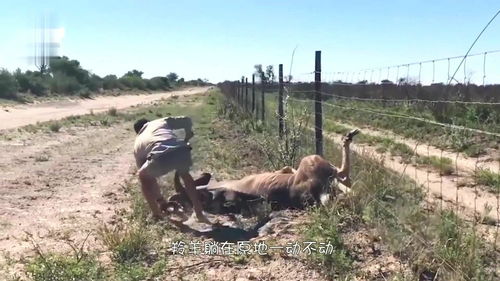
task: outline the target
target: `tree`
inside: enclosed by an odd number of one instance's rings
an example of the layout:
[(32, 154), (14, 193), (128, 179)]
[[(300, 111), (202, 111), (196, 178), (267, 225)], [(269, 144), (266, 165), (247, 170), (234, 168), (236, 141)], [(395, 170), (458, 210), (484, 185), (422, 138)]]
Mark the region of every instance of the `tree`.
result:
[(18, 87), (18, 84), (15, 78), (11, 73), (4, 69), (0, 69), (0, 97), (3, 98), (15, 98), (16, 96), (17, 91)]
[(131, 71), (129, 71), (123, 76), (130, 76), (142, 78), (142, 76), (143, 72), (141, 71), (139, 71), (135, 69)]
[(50, 71), (54, 76), (61, 75), (69, 77), (72, 77), (76, 79), (78, 83), (83, 84), (88, 84), (90, 76), (88, 71), (81, 67), (79, 61), (75, 60), (70, 60), (68, 57), (64, 56), (62, 57), (54, 57), (50, 59)]
[(265, 83), (266, 79), (266, 77), (264, 72), (262, 68), (262, 64), (256, 64), (255, 66), (254, 64), (255, 71), (256, 72), (254, 72), (259, 79), (263, 79)]
[(120, 88), (120, 84), (116, 75), (106, 75), (103, 79), (103, 88), (106, 89), (111, 89)]
[(272, 83), (274, 83), (275, 78), (274, 69), (273, 65), (268, 65), (266, 68), (266, 75), (268, 80)]
[(20, 69), (17, 69), (14, 74), (15, 79), (16, 79), (19, 85), (19, 92), (30, 92), (35, 95), (40, 96), (44, 95), (48, 87), (48, 81), (50, 77), (49, 75), (43, 75), (39, 72), (33, 72), (29, 70), (23, 73)]
[(176, 82), (178, 79), (179, 78), (177, 74), (173, 72), (169, 73), (166, 77), (167, 78), (169, 82)]

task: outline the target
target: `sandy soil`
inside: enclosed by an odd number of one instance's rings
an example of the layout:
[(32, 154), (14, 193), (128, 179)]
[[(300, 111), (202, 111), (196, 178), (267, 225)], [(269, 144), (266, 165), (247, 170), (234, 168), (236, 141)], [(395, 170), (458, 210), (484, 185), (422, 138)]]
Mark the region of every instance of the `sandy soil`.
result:
[(83, 99), (67, 100), (41, 103), (34, 105), (32, 104), (3, 107), (0, 111), (0, 130), (14, 128), (38, 122), (42, 122), (67, 117), (73, 115), (77, 115), (88, 114), (92, 111), (96, 113), (108, 110), (112, 107), (119, 109), (130, 107), (136, 105), (144, 104), (170, 97), (173, 95), (179, 95), (192, 94), (209, 89), (211, 87), (204, 87), (202, 88), (189, 88), (182, 90), (162, 93), (135, 95), (107, 96), (99, 96), (93, 99)]
[[(92, 231), (88, 244), (92, 247), (95, 230), (104, 223), (112, 223), (121, 216), (116, 214), (128, 206), (122, 186), (125, 180), (132, 177), (134, 163), (131, 148), (135, 136), (130, 123), (104, 128), (86, 128), (80, 127), (64, 128), (58, 133), (37, 133), (0, 131), (0, 134), (15, 134), (10, 140), (0, 142), (0, 262), (7, 256), (14, 258), (28, 256), (33, 253), (33, 245), (27, 237), (31, 234), (42, 249), (65, 249), (70, 247), (65, 240), (81, 241)], [(175, 95), (187, 95), (206, 92), (207, 88), (195, 88), (167, 93), (138, 96), (103, 97), (92, 100), (83, 100), (63, 106), (57, 103), (12, 108), (0, 114), (0, 127), (5, 129), (51, 119), (62, 118), (69, 115), (86, 114), (90, 108), (100, 112), (111, 106), (122, 108), (138, 103), (145, 103)]]

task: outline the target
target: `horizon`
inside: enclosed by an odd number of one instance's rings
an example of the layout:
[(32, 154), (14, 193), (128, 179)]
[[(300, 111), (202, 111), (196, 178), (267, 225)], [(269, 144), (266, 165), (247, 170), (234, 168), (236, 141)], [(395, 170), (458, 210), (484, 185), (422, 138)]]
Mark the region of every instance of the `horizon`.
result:
[[(364, 0), (349, 3), (322, 1), (307, 2), (291, 1), (285, 4), (256, 1), (237, 2), (215, 1), (211, 3), (200, 1), (188, 1), (181, 3), (154, 1), (143, 2), (129, 1), (110, 1), (98, 4), (76, 1), (68, 5), (63, 1), (50, 1), (46, 3), (31, 1), (17, 1), (0, 14), (7, 21), (0, 29), (4, 40), (0, 60), (0, 68), (30, 70), (37, 69), (27, 59), (34, 51), (35, 28), (42, 17), (47, 17), (54, 34), (53, 40), (61, 45), (57, 54), (79, 61), (82, 67), (102, 77), (109, 74), (120, 76), (133, 69), (143, 71), (146, 78), (166, 75), (172, 71), (187, 80), (206, 79), (213, 83), (229, 80), (237, 80), (252, 73), (256, 64), (273, 65), (276, 71), (280, 63), (284, 64), (284, 75), (293, 75), (293, 81), (313, 81), (314, 51), (322, 50), (322, 75), (325, 82), (337, 81), (356, 82), (369, 75), (375, 80), (387, 79), (395, 82), (399, 76), (426, 83), (447, 81), (450, 75), (446, 61), (413, 66), (408, 70), (404, 65), (409, 63), (464, 55), (476, 36), (493, 15), (492, 7), (497, 2), (489, 0), (471, 5), (465, 1), (442, 1), (438, 3), (414, 0), (397, 3), (374, 3)], [(500, 53), (488, 53), (484, 62), (484, 51), (500, 50), (500, 20), (495, 20), (470, 52), (478, 55), (467, 59), (465, 69), (459, 69), (456, 79), (479, 84), (500, 84)], [(450, 67), (454, 71), (460, 60), (451, 60)], [(386, 68), (395, 65), (402, 65), (398, 72), (397, 67)], [(292, 70), (290, 65), (295, 47)]]

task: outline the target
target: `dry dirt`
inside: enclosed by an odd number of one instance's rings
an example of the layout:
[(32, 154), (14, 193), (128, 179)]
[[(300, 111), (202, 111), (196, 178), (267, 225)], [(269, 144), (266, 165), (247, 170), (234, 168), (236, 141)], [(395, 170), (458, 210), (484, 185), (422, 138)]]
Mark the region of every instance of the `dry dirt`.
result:
[(91, 111), (96, 113), (106, 111), (112, 107), (117, 109), (121, 109), (137, 105), (149, 103), (176, 95), (192, 94), (198, 92), (207, 90), (211, 87), (204, 87), (202, 88), (189, 88), (182, 90), (162, 93), (133, 95), (107, 96), (99, 96), (92, 99), (70, 99), (43, 103), (2, 107), (0, 111), (0, 130), (5, 129), (9, 129), (31, 124), (67, 117), (73, 115), (78, 115), (89, 114)]
[[(131, 148), (135, 136), (130, 123), (107, 128), (84, 127), (63, 128), (59, 133), (34, 133), (0, 130), (0, 134), (10, 134), (8, 140), (0, 142), (0, 264), (5, 257), (19, 258), (33, 253), (33, 246), (27, 236), (31, 234), (42, 249), (66, 249), (70, 247), (65, 240), (82, 241), (93, 230), (88, 243), (92, 246), (95, 230), (104, 222), (109, 223), (116, 219), (116, 212), (128, 206), (122, 186), (125, 180), (132, 176), (133, 159)], [(115, 97), (99, 97), (93, 100), (81, 100), (66, 104), (54, 103), (37, 105), (32, 107), (26, 105), (14, 107), (0, 113), (0, 128), (4, 129), (49, 120), (62, 118), (70, 115), (87, 114), (91, 108), (96, 112), (106, 110), (110, 107), (123, 108), (139, 103), (143, 104), (175, 95), (187, 95), (206, 92), (208, 88), (204, 87), (158, 94)]]

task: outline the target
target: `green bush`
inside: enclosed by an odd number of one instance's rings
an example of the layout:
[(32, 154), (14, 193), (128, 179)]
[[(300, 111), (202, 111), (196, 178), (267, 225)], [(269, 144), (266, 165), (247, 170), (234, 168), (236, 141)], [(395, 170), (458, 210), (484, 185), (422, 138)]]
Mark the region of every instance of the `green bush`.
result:
[(29, 92), (37, 96), (42, 96), (46, 94), (48, 87), (48, 80), (52, 77), (45, 75), (47, 76), (42, 76), (42, 74), (38, 72), (27, 71), (23, 74), (18, 68), (14, 74), (14, 76), (17, 81), (19, 85), (19, 91), (25, 93)]
[(91, 91), (97, 91), (102, 88), (103, 88), (103, 79), (98, 76), (99, 75), (92, 74), (89, 79), (87, 85), (86, 83), (87, 88)]
[(39, 256), (30, 262), (27, 266), (27, 272), (29, 277), (35, 281), (65, 281), (70, 280), (91, 281), (106, 280), (105, 268), (101, 266), (95, 257), (89, 255), (85, 255), (81, 257), (69, 257), (53, 254), (55, 255), (43, 256)]
[(103, 88), (108, 90), (110, 89), (114, 89), (121, 88), (122, 86), (119, 81), (116, 75), (108, 75), (104, 77), (102, 82), (103, 84)]
[(141, 89), (142, 90), (146, 89), (146, 85), (145, 81), (141, 78), (137, 76), (124, 76), (119, 79), (120, 83), (124, 85), (129, 88)]
[(88, 84), (90, 77), (89, 72), (81, 67), (79, 61), (75, 60), (70, 60), (64, 56), (62, 57), (57, 57), (50, 60), (50, 71), (54, 74), (61, 73), (67, 76), (75, 79), (80, 84)]
[(69, 76), (63, 73), (55, 73), (53, 77), (50, 82), (51, 90), (53, 92), (63, 94), (73, 94), (77, 92), (83, 88), (82, 86), (75, 77)]
[(148, 89), (155, 90), (164, 90), (168, 89), (169, 85), (169, 82), (167, 78), (163, 77), (154, 77), (146, 81), (146, 84)]
[(51, 123), (50, 123), (49, 127), (50, 131), (55, 132), (59, 132), (62, 126), (60, 122), (55, 121)]
[(11, 73), (4, 69), (0, 69), (0, 98), (15, 98), (17, 93), (18, 85), (17, 81)]

